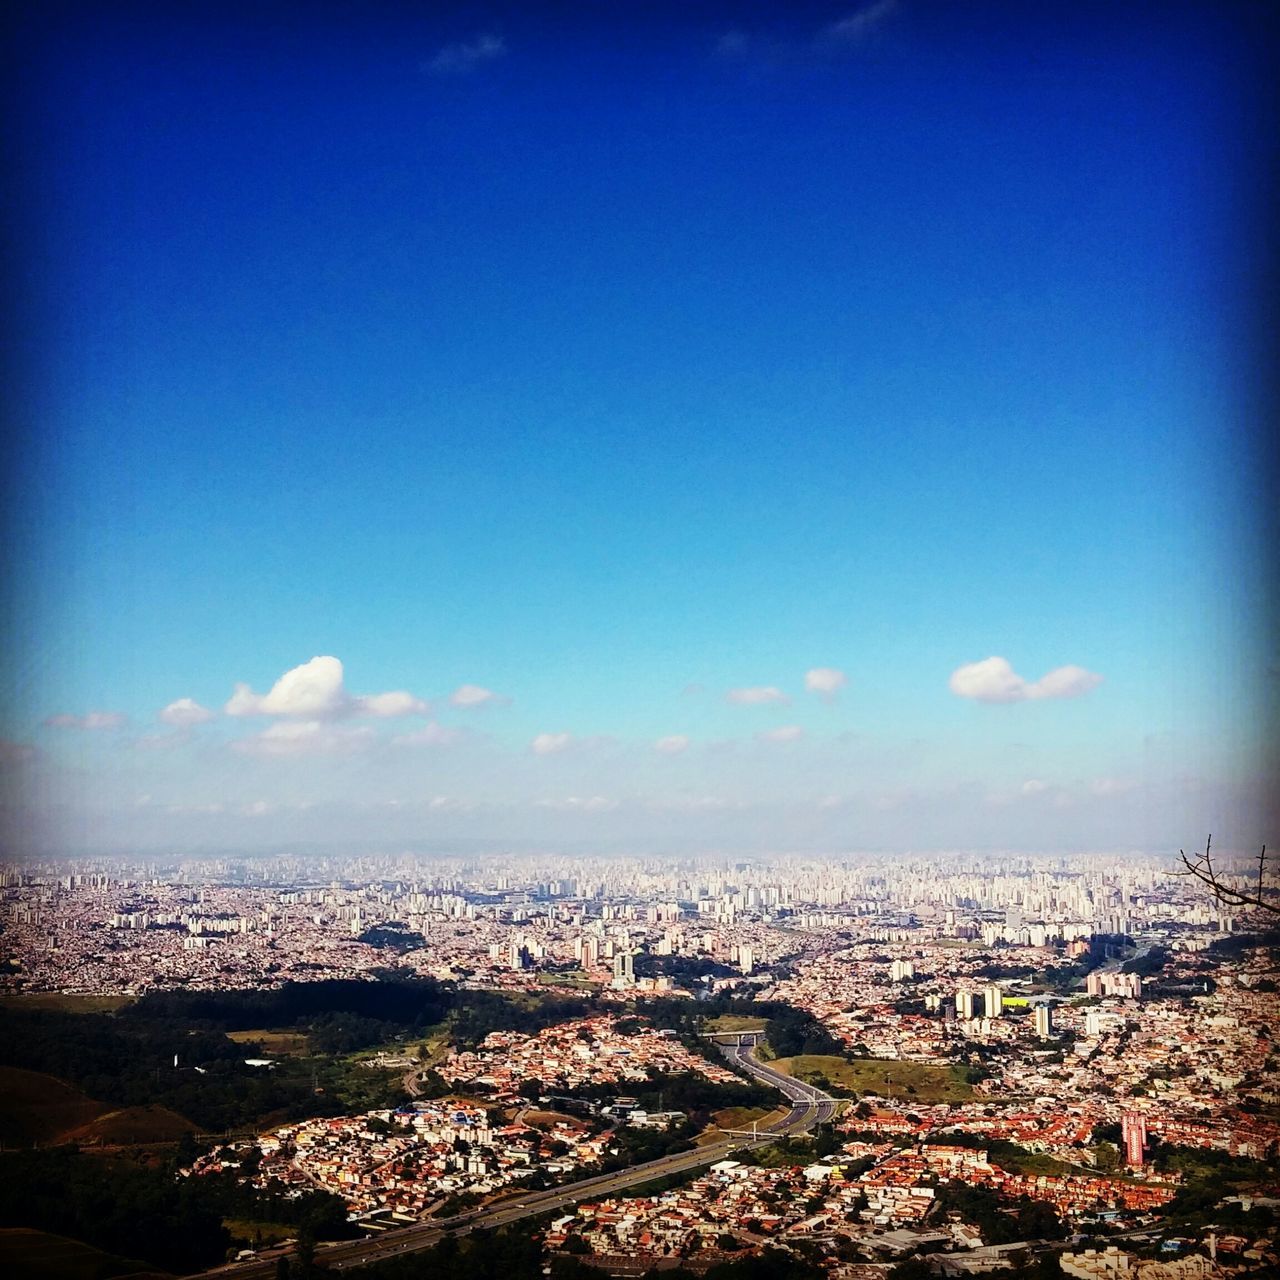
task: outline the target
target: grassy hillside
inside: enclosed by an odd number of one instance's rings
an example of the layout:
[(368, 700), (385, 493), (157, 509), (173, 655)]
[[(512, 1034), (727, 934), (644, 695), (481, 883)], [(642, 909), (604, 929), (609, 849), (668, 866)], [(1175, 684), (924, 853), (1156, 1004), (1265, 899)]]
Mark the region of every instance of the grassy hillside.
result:
[(12, 1280), (113, 1280), (117, 1277), (128, 1277), (132, 1280), (150, 1280), (168, 1275), (145, 1263), (121, 1258), (68, 1238), (25, 1228), (2, 1228), (0, 1232), (0, 1273)]
[(150, 1144), (176, 1141), (185, 1133), (196, 1131), (196, 1126), (180, 1114), (165, 1107), (156, 1105), (145, 1105), (107, 1111), (87, 1124), (59, 1135), (59, 1140), (87, 1145), (99, 1143), (106, 1145)]
[(113, 1145), (175, 1141), (185, 1132), (195, 1131), (196, 1126), (176, 1112), (156, 1104), (113, 1109), (52, 1075), (11, 1067), (0, 1067), (0, 1141), (6, 1146), (48, 1145), (66, 1142)]
[(957, 1068), (894, 1060), (863, 1059), (848, 1061), (840, 1057), (823, 1055), (800, 1055), (795, 1057), (774, 1059), (770, 1064), (773, 1068), (807, 1082), (822, 1083), (818, 1077), (825, 1077), (838, 1092), (890, 1096), (895, 1099), (922, 1103), (959, 1102), (971, 1097), (972, 1091)]
[(71, 1085), (51, 1075), (12, 1067), (0, 1067), (0, 1142), (7, 1146), (26, 1146), (53, 1142), (67, 1132), (89, 1124), (110, 1109)]

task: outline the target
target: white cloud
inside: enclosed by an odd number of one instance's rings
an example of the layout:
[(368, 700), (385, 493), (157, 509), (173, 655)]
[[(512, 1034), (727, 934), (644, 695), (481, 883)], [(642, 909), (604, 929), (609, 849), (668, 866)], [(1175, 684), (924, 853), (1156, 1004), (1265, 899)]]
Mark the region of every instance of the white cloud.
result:
[(866, 38), (889, 18), (898, 7), (898, 0), (876, 0), (878, 2), (867, 5), (844, 18), (832, 23), (823, 29), (819, 37), (819, 44), (830, 49), (847, 48), (860, 42)]
[(1032, 795), (1044, 792), (1047, 788), (1047, 784), (1043, 780), (1033, 778), (1023, 782), (1020, 789), (1023, 795)]
[(984, 660), (958, 667), (948, 680), (951, 691), (958, 696), (989, 703), (1008, 703), (1041, 699), (1069, 698), (1083, 695), (1099, 685), (1104, 677), (1077, 666), (1069, 665), (1053, 669), (1037, 681), (1029, 682), (1015, 672), (1006, 658), (993, 656)]
[(484, 687), (473, 684), (463, 684), (450, 695), (449, 700), (453, 706), (463, 708), (470, 708), (502, 703), (508, 700)]
[(73, 729), (88, 731), (98, 731), (116, 729), (122, 727), (127, 723), (128, 718), (124, 713), (112, 711), (95, 711), (79, 716), (67, 713), (62, 713), (50, 716), (43, 722), (47, 727)]
[(506, 41), (501, 37), (491, 34), (481, 34), (472, 40), (453, 43), (444, 46), (426, 63), (426, 70), (437, 75), (465, 74), (504, 55), (507, 51)]
[(317, 656), (281, 675), (266, 695), (255, 694), (248, 684), (238, 683), (224, 710), (230, 716), (267, 715), (321, 717), (339, 715), (348, 708), (349, 702), (344, 685), (343, 663), (333, 656)]
[(654, 744), (654, 749), (660, 753), (668, 755), (673, 755), (681, 753), (686, 750), (690, 742), (689, 736), (682, 734), (672, 734), (658, 739)]
[(430, 707), (425, 701), (405, 691), (400, 690), (365, 696), (354, 699), (354, 707), (356, 711), (382, 718), (428, 714)]
[(366, 715), (382, 718), (425, 714), (430, 710), (427, 703), (409, 692), (401, 690), (354, 697), (345, 688), (343, 663), (334, 656), (318, 656), (282, 674), (265, 696), (255, 693), (248, 684), (237, 683), (231, 698), (224, 707), (226, 714), (237, 717), (261, 715), (315, 719), (330, 719), (352, 715)]
[(833, 668), (820, 667), (807, 670), (804, 679), (805, 690), (819, 696), (825, 701), (830, 702), (834, 701), (840, 690), (848, 684), (848, 677), (843, 671)]
[(538, 807), (560, 811), (597, 812), (607, 812), (618, 808), (618, 801), (597, 795), (585, 798), (572, 796), (561, 799), (547, 799), (535, 801)]
[(760, 732), (755, 735), (760, 742), (779, 743), (788, 743), (796, 741), (804, 736), (804, 729), (797, 725), (788, 725)]
[(415, 747), (419, 746), (432, 747), (447, 746), (461, 739), (464, 735), (462, 730), (448, 727), (432, 722), (415, 731), (397, 736), (391, 740), (396, 745)]
[(539, 733), (531, 741), (531, 750), (537, 755), (544, 756), (559, 753), (568, 749), (574, 743), (573, 735), (566, 732), (559, 733)]
[(726, 701), (741, 705), (759, 705), (773, 703), (789, 703), (789, 697), (779, 689), (772, 686), (757, 686), (732, 689), (726, 694)]
[(158, 718), (164, 723), (178, 727), (188, 727), (207, 722), (215, 718), (215, 713), (199, 704), (190, 698), (181, 698), (165, 706), (158, 714)]
[(340, 726), (318, 720), (304, 721), (287, 720), (274, 723), (260, 733), (232, 743), (234, 750), (245, 754), (275, 757), (286, 757), (348, 753), (360, 750), (369, 745), (373, 738), (373, 731), (367, 727)]

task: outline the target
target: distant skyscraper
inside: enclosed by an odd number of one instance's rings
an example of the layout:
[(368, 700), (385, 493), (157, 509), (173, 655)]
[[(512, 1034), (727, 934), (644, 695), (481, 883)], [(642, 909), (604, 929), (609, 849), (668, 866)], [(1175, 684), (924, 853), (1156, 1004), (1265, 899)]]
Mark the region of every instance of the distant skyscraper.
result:
[(738, 951), (739, 959), (739, 966), (743, 975), (748, 975), (752, 973), (754, 969), (754, 954), (753, 949), (749, 946), (740, 946)]
[(634, 975), (633, 954), (628, 951), (623, 951), (614, 956), (614, 980), (617, 985), (628, 985), (634, 982)]
[(914, 963), (906, 960), (895, 960), (891, 966), (890, 976), (892, 982), (899, 982), (914, 976)]
[(976, 993), (968, 989), (959, 989), (956, 995), (956, 1006), (958, 1018), (965, 1020), (971, 1020), (975, 1015), (974, 1009)]
[(990, 1018), (1000, 1017), (1003, 1009), (1003, 991), (997, 984), (991, 983), (984, 987), (983, 994), (985, 1015)]
[(1036, 1006), (1034, 1013), (1035, 1031), (1037, 1036), (1044, 1039), (1051, 1038), (1053, 1034), (1053, 1014), (1052, 1007), (1046, 1003)]
[(1140, 1167), (1146, 1163), (1146, 1149), (1147, 1133), (1145, 1117), (1139, 1113), (1129, 1111), (1123, 1115), (1122, 1126), (1122, 1135), (1125, 1151), (1126, 1163), (1131, 1167)]

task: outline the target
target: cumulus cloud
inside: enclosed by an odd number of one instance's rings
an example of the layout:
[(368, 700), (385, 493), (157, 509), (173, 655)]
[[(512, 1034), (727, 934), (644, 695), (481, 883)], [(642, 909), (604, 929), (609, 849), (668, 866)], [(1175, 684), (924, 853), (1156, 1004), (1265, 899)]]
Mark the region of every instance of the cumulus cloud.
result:
[(1008, 703), (1041, 699), (1073, 698), (1087, 693), (1102, 683), (1102, 676), (1075, 665), (1068, 665), (1053, 669), (1036, 681), (1028, 681), (1014, 671), (1006, 658), (993, 656), (981, 661), (961, 666), (953, 672), (949, 680), (950, 690), (958, 696), (988, 703)]
[(44, 722), (45, 726), (62, 729), (73, 729), (85, 731), (100, 731), (121, 728), (127, 723), (128, 718), (124, 713), (113, 711), (103, 711), (95, 710), (79, 716), (67, 713), (62, 713), (50, 716)]
[(438, 747), (450, 745), (463, 737), (463, 731), (433, 722), (415, 731), (397, 736), (392, 739), (394, 745), (417, 747)]
[(449, 701), (453, 706), (461, 708), (471, 708), (504, 703), (508, 700), (484, 687), (473, 684), (463, 684), (450, 695)]
[(489, 34), (482, 34), (469, 41), (460, 41), (443, 46), (426, 64), (426, 71), (438, 75), (456, 75), (469, 73), (482, 65), (502, 57), (507, 51), (506, 41), (500, 36)]
[(1020, 789), (1023, 795), (1032, 795), (1044, 792), (1047, 788), (1047, 784), (1043, 780), (1033, 778), (1023, 782)]
[(183, 728), (205, 723), (215, 718), (215, 713), (209, 709), (204, 707), (188, 697), (175, 700), (162, 709), (157, 716), (161, 722), (177, 727)]
[(654, 743), (654, 747), (660, 754), (673, 755), (681, 753), (686, 750), (690, 742), (689, 736), (682, 734), (672, 734), (660, 738)]
[(427, 702), (403, 690), (360, 696), (349, 695), (345, 687), (343, 663), (334, 656), (317, 656), (283, 674), (265, 695), (256, 694), (248, 684), (238, 683), (223, 710), (232, 717), (271, 716), (328, 719), (353, 715), (366, 715), (384, 718), (427, 713), (429, 709)]
[(549, 733), (544, 732), (536, 735), (531, 742), (531, 749), (534, 754), (542, 756), (556, 754), (566, 750), (574, 743), (573, 735), (567, 732)]
[(281, 720), (271, 725), (260, 733), (233, 743), (234, 750), (245, 754), (272, 757), (286, 757), (350, 753), (367, 747), (373, 739), (373, 731), (366, 727), (344, 726), (318, 720)]
[(796, 741), (804, 736), (804, 729), (797, 725), (787, 725), (759, 732), (755, 736), (760, 742), (775, 743), (788, 743)]
[(844, 672), (838, 669), (826, 667), (817, 667), (807, 671), (804, 678), (805, 690), (816, 694), (825, 701), (830, 702), (834, 701), (840, 690), (848, 684), (848, 677)]
[(726, 701), (740, 705), (758, 705), (774, 703), (789, 703), (789, 697), (779, 689), (772, 686), (756, 686), (731, 689), (726, 695)]

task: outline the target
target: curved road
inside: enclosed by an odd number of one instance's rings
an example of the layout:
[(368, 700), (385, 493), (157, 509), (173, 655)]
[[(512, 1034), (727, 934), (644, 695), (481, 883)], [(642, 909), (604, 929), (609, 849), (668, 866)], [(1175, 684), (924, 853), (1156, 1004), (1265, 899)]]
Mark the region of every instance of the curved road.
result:
[[(803, 1133), (833, 1118), (838, 1102), (817, 1088), (788, 1077), (755, 1060), (748, 1045), (723, 1046), (726, 1057), (756, 1079), (780, 1090), (791, 1104), (788, 1114), (751, 1138), (736, 1137), (562, 1186), (521, 1196), (518, 1191), (505, 1202), (450, 1217), (390, 1230), (371, 1237), (316, 1247), (316, 1263), (332, 1269), (355, 1267), (434, 1246), (447, 1234), (464, 1235), (474, 1230), (495, 1228), (526, 1217), (544, 1214), (590, 1198), (613, 1194), (646, 1181), (714, 1164), (734, 1151), (766, 1144), (778, 1136)], [(224, 1280), (272, 1280), (278, 1257), (291, 1251), (276, 1248), (244, 1262), (227, 1264), (203, 1273)]]

